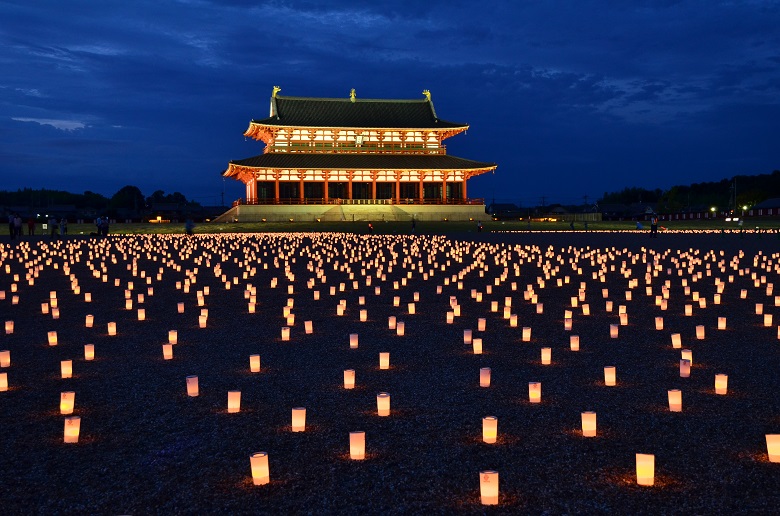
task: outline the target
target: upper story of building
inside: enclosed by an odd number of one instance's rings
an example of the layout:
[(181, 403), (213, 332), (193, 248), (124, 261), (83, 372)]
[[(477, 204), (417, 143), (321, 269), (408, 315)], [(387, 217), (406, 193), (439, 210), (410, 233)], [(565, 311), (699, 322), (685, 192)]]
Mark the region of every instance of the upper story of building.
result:
[(353, 88), (348, 98), (316, 98), (280, 96), (280, 87), (274, 87), (270, 103), (270, 117), (260, 120), (252, 120), (244, 135), (266, 143), (264, 153), (390, 154), (447, 154), (442, 141), (469, 128), (467, 124), (451, 122), (438, 118), (429, 91), (425, 89), (422, 99), (358, 99)]

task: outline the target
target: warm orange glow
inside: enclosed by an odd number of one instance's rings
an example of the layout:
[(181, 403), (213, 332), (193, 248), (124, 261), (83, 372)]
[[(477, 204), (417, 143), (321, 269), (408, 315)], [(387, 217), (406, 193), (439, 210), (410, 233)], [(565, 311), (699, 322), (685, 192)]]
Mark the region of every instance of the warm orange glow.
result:
[(390, 395), (385, 392), (381, 392), (377, 394), (377, 410), (379, 416), (390, 416)]
[(256, 373), (260, 372), (261, 368), (261, 364), (260, 355), (258, 354), (253, 354), (255, 355), (250, 355), (249, 360), (250, 358), (250, 372)]
[(305, 431), (306, 421), (306, 409), (302, 407), (297, 407), (292, 409), (292, 432), (301, 432)]
[(71, 391), (61, 391), (60, 406), (60, 413), (63, 415), (69, 415), (73, 413), (75, 402), (75, 392)]
[(79, 438), (80, 430), (80, 417), (77, 416), (65, 417), (64, 428), (64, 443), (77, 443)]
[(726, 395), (728, 390), (728, 375), (724, 374), (716, 374), (715, 379), (715, 390), (716, 394), (721, 395)]
[(650, 454), (642, 454), (636, 453), (636, 468), (637, 484), (645, 486), (650, 486), (654, 485), (654, 455)]
[(682, 395), (680, 389), (669, 389), (668, 392), (668, 398), (669, 410), (672, 412), (682, 412)]
[(195, 397), (199, 396), (199, 387), (198, 376), (192, 375), (186, 377), (186, 383), (187, 393), (189, 397)]
[(497, 505), (499, 496), (499, 475), (497, 471), (491, 471), (480, 471), (480, 487), (481, 505)]
[(268, 458), (268, 454), (265, 452), (258, 452), (250, 455), (250, 461), (252, 477), (254, 485), (267, 485), (270, 481)]
[(355, 369), (348, 369), (344, 370), (343, 377), (344, 389), (353, 389), (355, 385)]
[(228, 391), (228, 413), (235, 413), (240, 412), (241, 398), (241, 391)]
[(610, 386), (616, 386), (616, 366), (604, 366), (604, 373), (605, 385)]
[(541, 382), (529, 382), (529, 399), (530, 403), (541, 403)]
[(597, 434), (597, 418), (595, 412), (586, 411), (581, 413), (581, 425), (582, 429), (583, 437), (595, 437)]
[(483, 426), (483, 442), (491, 444), (496, 442), (497, 438), (497, 418), (494, 416), (488, 416), (482, 418)]

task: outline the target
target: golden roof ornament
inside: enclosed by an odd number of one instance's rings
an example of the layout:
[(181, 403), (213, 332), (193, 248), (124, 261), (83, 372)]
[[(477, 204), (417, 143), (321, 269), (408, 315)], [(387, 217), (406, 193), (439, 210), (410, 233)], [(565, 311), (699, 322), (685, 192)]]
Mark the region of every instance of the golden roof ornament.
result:
[(350, 92), (350, 99), (353, 104), (356, 100), (356, 93), (354, 88), (352, 88)]
[(281, 91), (281, 87), (277, 86), (275, 86), (273, 87), (272, 96), (274, 98), (276, 98), (278, 92)]
[(424, 89), (422, 93), (426, 98), (429, 103), (431, 100), (431, 94), (429, 90), (428, 89)]

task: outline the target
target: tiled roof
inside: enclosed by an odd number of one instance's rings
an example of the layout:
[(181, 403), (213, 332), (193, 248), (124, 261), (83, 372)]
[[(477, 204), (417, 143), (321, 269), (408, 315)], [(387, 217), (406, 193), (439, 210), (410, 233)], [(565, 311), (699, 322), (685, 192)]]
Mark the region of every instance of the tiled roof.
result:
[(272, 101), (276, 106), (275, 115), (265, 119), (252, 121), (252, 123), (275, 126), (312, 127), (388, 128), (404, 128), (435, 129), (466, 128), (468, 124), (449, 122), (437, 118), (431, 101), (426, 99), (414, 100), (358, 99), (288, 97), (277, 95)]
[(491, 168), (496, 168), (495, 164), (475, 161), (448, 155), (423, 155), (373, 154), (343, 154), (268, 153), (240, 160), (230, 161), (234, 165), (257, 168), (276, 169), (307, 169), (374, 170), (469, 170)]

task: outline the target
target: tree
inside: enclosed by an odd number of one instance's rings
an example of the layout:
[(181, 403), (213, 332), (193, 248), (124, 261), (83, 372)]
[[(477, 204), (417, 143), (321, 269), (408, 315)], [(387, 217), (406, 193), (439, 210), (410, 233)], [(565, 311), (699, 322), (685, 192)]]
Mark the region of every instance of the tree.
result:
[(116, 193), (112, 197), (109, 203), (109, 208), (114, 214), (118, 210), (132, 210), (137, 212), (143, 208), (145, 204), (145, 199), (139, 188), (131, 185), (127, 185), (122, 188)]

